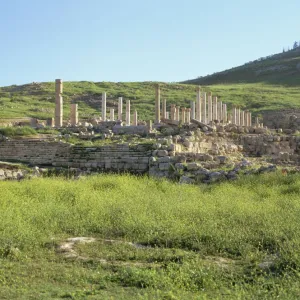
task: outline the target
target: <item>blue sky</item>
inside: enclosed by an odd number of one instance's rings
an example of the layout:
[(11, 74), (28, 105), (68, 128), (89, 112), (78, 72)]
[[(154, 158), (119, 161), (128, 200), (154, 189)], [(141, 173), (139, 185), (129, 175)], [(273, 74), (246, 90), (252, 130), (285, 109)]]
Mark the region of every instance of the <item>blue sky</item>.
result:
[(90, 80), (95, 81), (165, 81), (170, 82), (190, 79), (233, 67), (255, 59), (282, 51), (283, 46), (291, 46), (294, 40), (300, 40), (300, 0), (279, 1), (261, 0), (229, 0), (225, 1), (217, 0), (105, 0), (0, 0), (0, 32), (1, 36), (0, 51), (0, 86), (33, 82), (51, 81), (58, 77), (68, 81)]

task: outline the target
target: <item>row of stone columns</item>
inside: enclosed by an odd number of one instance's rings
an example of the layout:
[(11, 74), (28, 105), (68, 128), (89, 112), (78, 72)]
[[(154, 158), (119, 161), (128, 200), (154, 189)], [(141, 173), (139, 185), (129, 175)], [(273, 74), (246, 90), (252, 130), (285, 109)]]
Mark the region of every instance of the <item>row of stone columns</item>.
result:
[[(251, 112), (247, 111), (243, 111), (238, 108), (234, 107), (232, 113), (229, 119), (229, 114), (227, 108), (227, 104), (223, 103), (222, 101), (218, 101), (217, 96), (212, 96), (211, 92), (206, 93), (201, 91), (199, 86), (197, 90), (196, 101), (191, 101), (189, 109), (177, 106), (171, 103), (170, 116), (167, 111), (166, 99), (163, 100), (162, 107), (162, 115), (160, 109), (160, 89), (159, 85), (156, 86), (155, 107), (155, 123), (159, 125), (161, 117), (166, 119), (170, 119), (174, 121), (180, 121), (183, 123), (189, 123), (191, 119), (195, 119), (205, 124), (209, 124), (211, 122), (216, 122), (225, 124), (229, 122), (239, 126), (252, 126), (252, 119)], [(181, 112), (181, 118), (180, 115), (180, 110)]]
[(236, 125), (239, 126), (244, 126), (248, 127), (252, 126), (252, 115), (250, 111), (244, 111), (239, 108), (234, 107), (232, 111), (232, 118), (231, 123)]

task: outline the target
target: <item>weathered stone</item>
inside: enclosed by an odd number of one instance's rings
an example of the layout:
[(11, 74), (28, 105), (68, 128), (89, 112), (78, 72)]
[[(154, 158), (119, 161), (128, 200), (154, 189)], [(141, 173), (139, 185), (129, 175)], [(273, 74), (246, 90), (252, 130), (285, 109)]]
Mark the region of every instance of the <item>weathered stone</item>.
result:
[(199, 165), (195, 162), (191, 163), (187, 163), (186, 167), (188, 171), (191, 171), (199, 169), (200, 165)]
[(164, 150), (158, 150), (157, 153), (158, 158), (159, 157), (168, 156), (168, 151)]
[(195, 183), (195, 180), (186, 176), (181, 176), (179, 183), (182, 184), (191, 184)]

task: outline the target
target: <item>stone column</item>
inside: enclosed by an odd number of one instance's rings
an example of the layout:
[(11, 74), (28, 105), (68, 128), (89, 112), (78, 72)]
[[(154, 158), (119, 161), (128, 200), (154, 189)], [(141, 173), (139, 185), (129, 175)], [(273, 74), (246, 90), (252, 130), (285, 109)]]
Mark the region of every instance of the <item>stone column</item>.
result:
[(236, 125), (239, 126), (240, 126), (240, 108), (237, 108), (236, 113)]
[(103, 92), (102, 95), (102, 121), (106, 121), (106, 92)]
[(166, 115), (166, 119), (170, 119), (170, 114), (167, 110)]
[(253, 113), (249, 112), (249, 126), (252, 127), (252, 114)]
[(200, 85), (197, 89), (196, 105), (196, 120), (200, 121), (202, 120), (201, 115), (201, 90)]
[(155, 123), (158, 124), (160, 123), (160, 117), (161, 119), (160, 114), (160, 86), (158, 85), (156, 86), (155, 103)]
[(190, 103), (191, 109), (191, 119), (195, 119), (195, 101), (191, 101)]
[(246, 111), (245, 114), (245, 126), (249, 127), (249, 111)]
[(223, 122), (225, 125), (228, 121), (227, 112), (227, 104), (223, 104)]
[(114, 110), (112, 107), (110, 110), (110, 121), (114, 121)]
[(55, 82), (55, 92), (56, 96), (55, 109), (55, 126), (58, 127), (62, 127), (63, 125), (63, 99), (62, 95), (63, 91), (63, 83), (61, 79), (56, 79)]
[(208, 94), (208, 114), (207, 123), (211, 122), (213, 120), (212, 109), (212, 94), (210, 91)]
[(259, 118), (257, 116), (255, 119), (255, 127), (258, 127), (259, 123)]
[(166, 118), (166, 99), (163, 99), (162, 106), (162, 117), (165, 118)]
[(235, 106), (232, 111), (232, 124), (237, 125), (237, 120), (236, 116), (237, 112), (237, 108)]
[(206, 124), (207, 124), (207, 107), (206, 109), (207, 103), (206, 94), (204, 91), (203, 95), (202, 104), (202, 122)]
[(133, 125), (136, 126), (138, 125), (138, 119), (137, 110), (135, 110), (134, 113), (133, 121)]
[(186, 114), (186, 108), (184, 107), (183, 106), (182, 111), (181, 118), (182, 124), (185, 124), (186, 120), (186, 116), (185, 118)]
[(241, 118), (240, 123), (241, 121), (241, 126), (245, 126), (245, 113), (242, 109), (241, 111)]
[(130, 126), (130, 100), (127, 100), (126, 103), (126, 126)]
[(78, 124), (78, 104), (71, 104), (70, 107), (70, 121), (72, 126), (76, 126), (74, 125)]
[(222, 101), (219, 101), (217, 104), (217, 113), (218, 117), (217, 119), (219, 122), (220, 124), (223, 118), (221, 117), (223, 117), (222, 114)]
[(190, 123), (191, 115), (191, 108), (187, 108), (186, 111), (186, 122), (189, 126)]
[(180, 121), (180, 106), (177, 106), (176, 109), (176, 120), (179, 121)]
[(121, 121), (122, 121), (123, 107), (123, 99), (124, 98), (120, 97), (118, 99), (118, 120)]
[(171, 120), (176, 120), (176, 108), (174, 104), (171, 104)]
[(217, 96), (213, 96), (213, 121), (218, 120), (218, 112), (217, 105), (218, 101), (217, 100)]

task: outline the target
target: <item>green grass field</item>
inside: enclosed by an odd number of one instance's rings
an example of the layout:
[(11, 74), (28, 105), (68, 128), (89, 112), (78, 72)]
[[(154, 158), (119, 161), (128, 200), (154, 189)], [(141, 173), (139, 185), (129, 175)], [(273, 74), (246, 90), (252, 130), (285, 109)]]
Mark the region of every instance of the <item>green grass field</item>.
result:
[[(299, 200), (300, 175), (273, 174), (245, 177), (233, 183), (228, 182), (217, 185), (182, 186), (165, 181), (158, 181), (144, 177), (101, 175), (81, 179), (76, 181), (59, 178), (32, 179), (19, 182), (0, 182), (0, 299), (276, 299), (299, 299), (300, 253), (300, 204)], [(68, 238), (82, 236), (98, 238), (94, 243), (77, 245), (74, 250), (80, 256), (70, 259), (57, 252), (58, 246)], [(119, 243), (105, 243), (102, 239), (112, 239)], [(126, 242), (137, 243), (148, 247), (135, 246)]]

